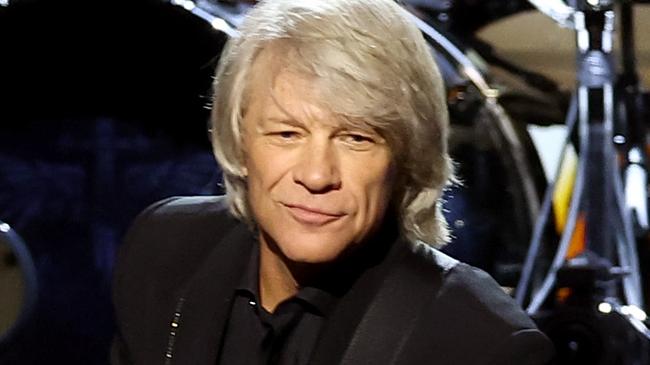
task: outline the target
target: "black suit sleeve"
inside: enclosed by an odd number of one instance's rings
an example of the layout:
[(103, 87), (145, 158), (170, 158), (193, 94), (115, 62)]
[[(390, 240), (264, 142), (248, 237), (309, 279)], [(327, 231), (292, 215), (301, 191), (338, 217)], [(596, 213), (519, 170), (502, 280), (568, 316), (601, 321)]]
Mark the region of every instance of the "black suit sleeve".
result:
[(548, 339), (537, 329), (523, 329), (513, 333), (498, 346), (497, 346), (492, 354), (484, 364), (487, 365), (510, 365), (514, 364), (521, 365), (547, 365), (551, 364), (554, 351), (553, 347)]

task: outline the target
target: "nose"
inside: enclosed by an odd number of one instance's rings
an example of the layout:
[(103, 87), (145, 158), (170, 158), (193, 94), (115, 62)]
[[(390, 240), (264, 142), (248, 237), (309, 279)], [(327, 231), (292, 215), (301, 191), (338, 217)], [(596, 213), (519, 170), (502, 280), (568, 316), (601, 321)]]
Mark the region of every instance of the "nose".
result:
[(293, 175), (294, 182), (302, 186), (311, 193), (320, 194), (339, 189), (341, 185), (341, 178), (339, 168), (339, 163), (335, 148), (332, 147), (330, 140), (315, 140), (315, 139), (305, 144), (298, 163), (295, 165)]

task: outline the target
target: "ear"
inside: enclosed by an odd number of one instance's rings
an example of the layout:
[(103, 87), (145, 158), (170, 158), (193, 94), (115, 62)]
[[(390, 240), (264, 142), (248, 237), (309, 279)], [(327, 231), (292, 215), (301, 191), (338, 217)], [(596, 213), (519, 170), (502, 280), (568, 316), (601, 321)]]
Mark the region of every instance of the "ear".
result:
[(248, 175), (248, 160), (245, 141), (244, 141), (242, 137), (241, 148), (241, 154), (239, 159), (240, 163), (240, 167), (241, 177), (245, 179)]
[(247, 150), (246, 137), (246, 133), (242, 130), (238, 136), (239, 140), (239, 150), (237, 155), (239, 174), (240, 172), (240, 177), (245, 178), (248, 176), (248, 160), (247, 156), (248, 154)]

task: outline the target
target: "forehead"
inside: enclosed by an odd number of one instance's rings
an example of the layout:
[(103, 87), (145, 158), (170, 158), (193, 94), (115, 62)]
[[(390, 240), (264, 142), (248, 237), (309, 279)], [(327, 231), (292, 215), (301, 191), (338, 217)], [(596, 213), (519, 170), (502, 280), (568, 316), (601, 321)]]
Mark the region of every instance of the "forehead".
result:
[(338, 118), (324, 105), (321, 92), (316, 77), (298, 72), (291, 68), (285, 49), (273, 47), (267, 47), (261, 51), (251, 67), (247, 105), (246, 111), (254, 113), (261, 117), (290, 117), (297, 120), (306, 119), (315, 119), (321, 121), (333, 121)]
[(269, 44), (259, 51), (252, 64), (250, 70), (248, 88), (248, 96), (253, 99), (264, 97), (268, 97), (270, 93), (279, 93), (286, 94), (295, 93), (299, 90), (304, 99), (319, 99), (318, 87), (316, 85), (316, 77), (293, 69), (292, 64), (292, 60), (295, 56), (296, 50), (282, 42), (277, 41)]
[(255, 119), (271, 118), (276, 119), (288, 118), (303, 122), (316, 121), (334, 126), (341, 126), (374, 131), (373, 122), (362, 117), (349, 115), (342, 110), (336, 110), (337, 105), (329, 100), (327, 90), (333, 87), (331, 80), (325, 80), (314, 74), (309, 74), (302, 68), (293, 67), (292, 60), (299, 56), (299, 50), (285, 42), (273, 42), (259, 52), (252, 65), (250, 71), (245, 113), (257, 114)]

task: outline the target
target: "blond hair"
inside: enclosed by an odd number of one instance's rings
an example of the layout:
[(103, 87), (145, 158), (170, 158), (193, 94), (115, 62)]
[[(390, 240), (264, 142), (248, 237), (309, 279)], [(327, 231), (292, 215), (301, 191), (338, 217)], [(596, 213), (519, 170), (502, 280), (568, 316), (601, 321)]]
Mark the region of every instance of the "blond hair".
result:
[(281, 53), (286, 67), (314, 78), (325, 107), (347, 121), (361, 121), (379, 132), (388, 142), (398, 170), (397, 188), (392, 203), (400, 220), (403, 235), (412, 240), (420, 240), (438, 247), (448, 241), (448, 228), (442, 213), (440, 200), (443, 189), (453, 177), (452, 164), (447, 151), (448, 117), (443, 81), (428, 46), (417, 27), (409, 20), (405, 10), (391, 0), (267, 0), (260, 2), (250, 11), (240, 29), (240, 35), (229, 40), (219, 64), (215, 81), (212, 115), (212, 136), (214, 153), (223, 170), (226, 192), (232, 214), (243, 220), (254, 224), (248, 205), (242, 143), (242, 121), (247, 102), (252, 66), (260, 52), (266, 48), (286, 46), (289, 51)]

